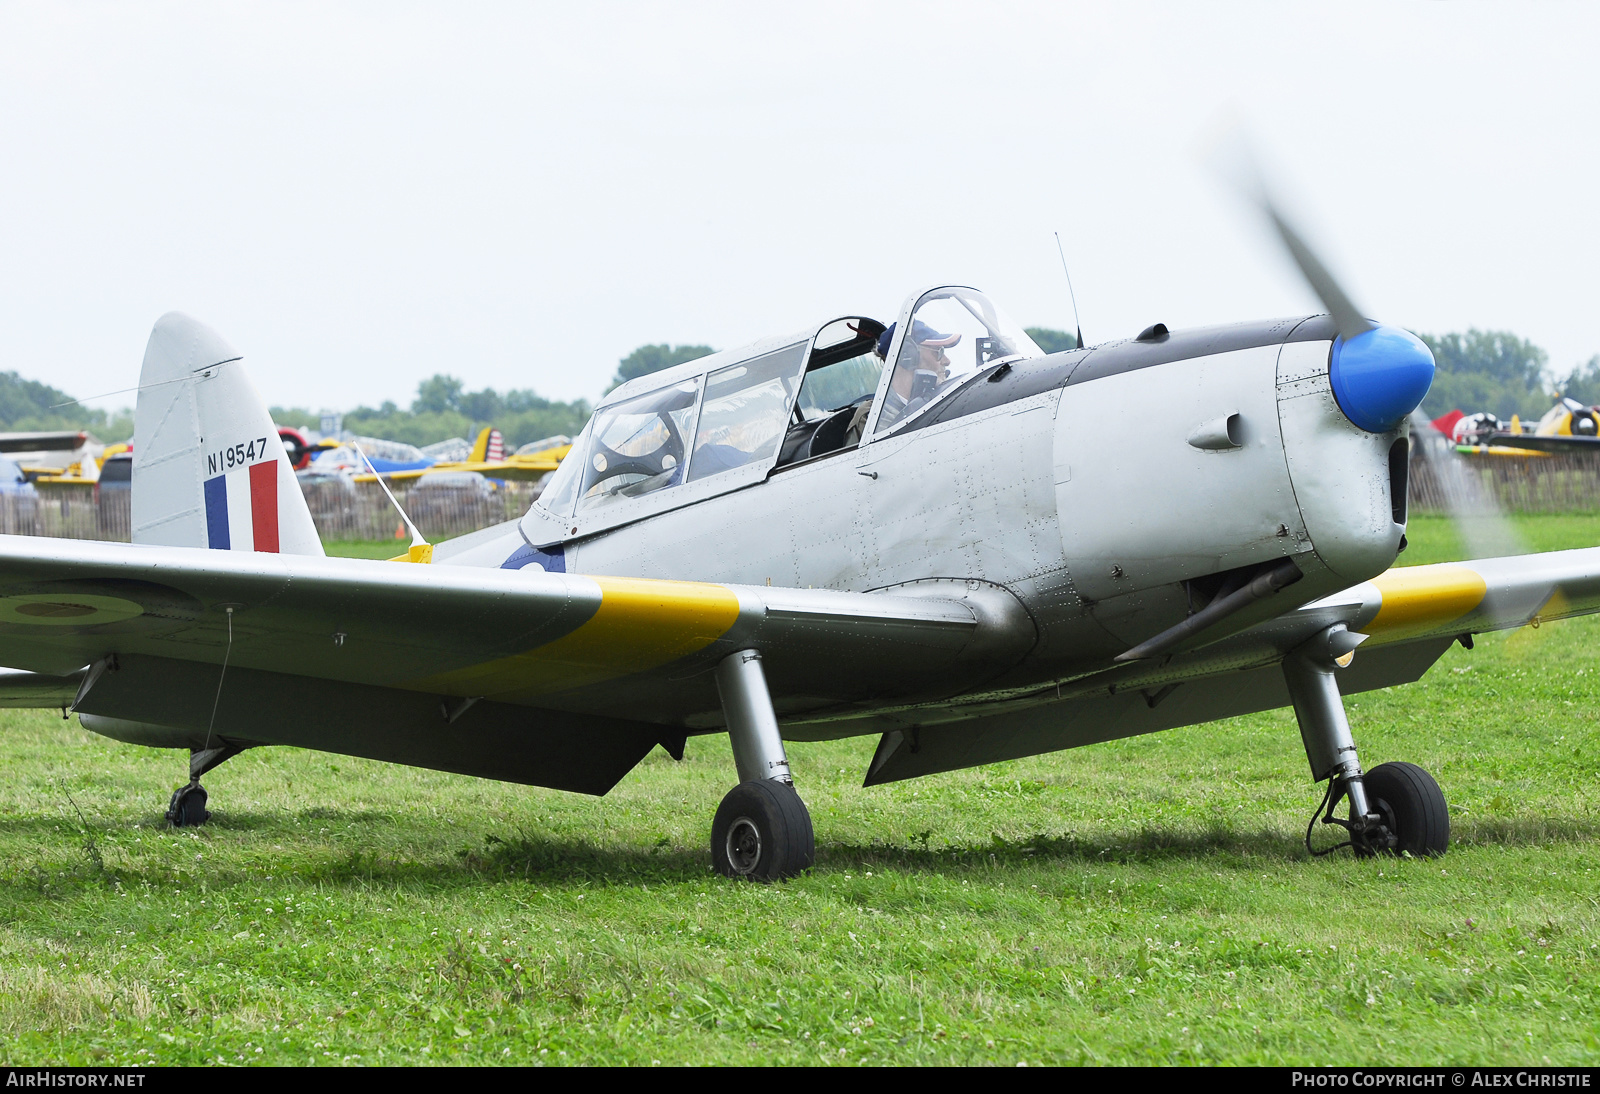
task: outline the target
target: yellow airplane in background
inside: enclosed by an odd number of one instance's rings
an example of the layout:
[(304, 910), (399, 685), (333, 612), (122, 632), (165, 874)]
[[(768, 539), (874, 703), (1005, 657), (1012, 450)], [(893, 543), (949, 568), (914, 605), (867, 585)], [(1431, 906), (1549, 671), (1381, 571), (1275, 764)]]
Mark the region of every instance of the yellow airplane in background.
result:
[[(477, 472), (492, 478), (517, 478), (521, 480), (538, 480), (559, 467), (566, 453), (570, 453), (573, 443), (565, 438), (551, 438), (561, 442), (528, 451), (518, 450), (508, 456), (494, 457), (494, 451), (499, 445), (499, 430), (486, 424), (472, 445), (472, 449), (465, 459), (438, 462), (430, 467), (394, 472), (383, 472), (388, 481), (411, 481), (436, 472)], [(373, 473), (354, 476), (357, 483), (369, 483), (377, 478)]]
[[(490, 426), (481, 430), (465, 460), (441, 461), (428, 466), (389, 471), (381, 470), (382, 477), (391, 482), (414, 481), (430, 474), (448, 472), (477, 472), (492, 478), (508, 480), (536, 480), (555, 470), (571, 448), (571, 441), (565, 437), (548, 439), (556, 443), (535, 442), (539, 447), (524, 446), (515, 453), (504, 456), (499, 431)], [(354, 482), (369, 483), (377, 480), (377, 474), (368, 472), (352, 476)]]
[[(95, 481), (106, 453), (115, 447), (125, 450), (127, 446), (105, 446), (89, 432), (81, 430), (0, 433), (0, 452), (13, 458), (31, 481), (47, 483), (78, 479), (91, 484)], [(87, 475), (80, 469), (87, 466)]]

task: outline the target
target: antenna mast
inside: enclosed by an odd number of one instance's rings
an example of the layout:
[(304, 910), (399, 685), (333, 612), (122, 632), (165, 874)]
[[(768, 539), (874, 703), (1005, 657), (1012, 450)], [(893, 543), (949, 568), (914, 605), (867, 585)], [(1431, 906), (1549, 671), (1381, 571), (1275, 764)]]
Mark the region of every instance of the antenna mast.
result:
[(412, 536), (412, 542), (408, 551), (409, 561), (427, 563), (432, 561), (432, 547), (423, 536), (396, 499), (382, 475), (377, 472), (369, 456), (358, 442), (352, 441), (351, 445), (362, 458), (395, 509)]
[(1058, 231), (1054, 232), (1058, 251), (1069, 288), (1069, 295), (1071, 299), (1076, 327), (1077, 348), (1083, 348), (1084, 342), (1081, 327), (1081, 320), (1075, 298), (1075, 292), (1073, 288)]

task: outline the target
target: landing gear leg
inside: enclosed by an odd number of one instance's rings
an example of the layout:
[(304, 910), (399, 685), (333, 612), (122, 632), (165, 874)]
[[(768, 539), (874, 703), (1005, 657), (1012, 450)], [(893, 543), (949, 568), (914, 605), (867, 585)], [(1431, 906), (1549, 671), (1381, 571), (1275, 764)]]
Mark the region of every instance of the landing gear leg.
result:
[(813, 827), (808, 811), (795, 790), (758, 651), (746, 650), (727, 656), (718, 667), (716, 676), (740, 782), (723, 800), (715, 816), (712, 833), (713, 866), (723, 875), (770, 882), (795, 876), (812, 866), (815, 856)]
[[(1330, 780), (1322, 822), (1346, 828), (1356, 855), (1408, 852), (1417, 856), (1442, 854), (1447, 849), (1449, 834), (1448, 808), (1435, 780), (1421, 767), (1406, 763), (1385, 763), (1369, 773), (1363, 773), (1334, 674), (1338, 664), (1364, 639), (1337, 623), (1288, 655), (1282, 664), (1314, 781)], [(1348, 820), (1337, 818), (1333, 812), (1346, 797), (1350, 804)], [(1311, 827), (1307, 828), (1307, 845), (1309, 850)]]
[(198, 780), (201, 776), (251, 746), (224, 741), (213, 747), (201, 750), (191, 749), (190, 782), (174, 791), (165, 815), (168, 822), (175, 827), (191, 827), (203, 824), (212, 817), (207, 808), (208, 794)]

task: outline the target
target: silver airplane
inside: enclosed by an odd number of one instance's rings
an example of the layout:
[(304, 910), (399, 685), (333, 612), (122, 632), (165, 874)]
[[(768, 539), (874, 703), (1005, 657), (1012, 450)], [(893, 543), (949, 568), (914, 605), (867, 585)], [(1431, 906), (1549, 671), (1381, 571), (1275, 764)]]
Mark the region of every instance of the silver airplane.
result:
[(190, 750), (189, 782), (173, 794), (168, 819), (187, 826), (209, 818), (201, 776), (247, 747), (287, 745), (601, 795), (658, 745), (679, 759), (688, 735), (727, 734), (738, 779), (713, 818), (710, 853), (722, 874), (765, 880), (792, 876), (814, 862), (813, 824), (789, 774), (785, 742), (877, 736), (865, 782), (875, 785), (1294, 704), (1313, 780), (1328, 784), (1318, 813), (1359, 852), (1443, 853), (1450, 813), (1436, 781), (1409, 762), (1362, 767), (1340, 696), (1417, 680), (1452, 644), (1476, 633), (1600, 610), (1600, 549), (1391, 570), (1405, 544), (1409, 417), (1432, 383), (1433, 357), (1411, 334), (1364, 319), (1293, 230), (1271, 215), (1329, 314), (1183, 331), (1154, 326), (1132, 339), (1046, 355), (979, 290), (946, 284), (913, 294), (892, 322), (847, 316), (630, 381), (604, 398), (538, 501), (521, 519), (432, 547), (417, 536), (403, 563), (325, 558), (281, 443), (237, 353), (209, 328), (175, 312), (157, 322), (145, 356), (137, 408), (131, 545), (0, 537), (0, 698), (11, 706), (66, 706), (93, 732), (140, 745)]

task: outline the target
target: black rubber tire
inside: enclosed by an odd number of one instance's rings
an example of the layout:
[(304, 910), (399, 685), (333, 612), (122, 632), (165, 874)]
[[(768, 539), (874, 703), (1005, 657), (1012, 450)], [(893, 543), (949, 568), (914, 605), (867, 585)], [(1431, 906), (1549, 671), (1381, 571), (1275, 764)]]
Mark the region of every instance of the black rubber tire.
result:
[(792, 785), (771, 780), (743, 782), (728, 793), (719, 806), (713, 824), (711, 844), (713, 867), (724, 876), (766, 882), (791, 878), (812, 867), (815, 857), (814, 833), (808, 810)]
[(1426, 770), (1417, 765), (1404, 762), (1391, 762), (1379, 765), (1365, 775), (1364, 784), (1371, 808), (1382, 817), (1397, 841), (1392, 853), (1408, 852), (1415, 857), (1443, 855), (1449, 846), (1450, 822), (1446, 800), (1436, 781)]
[(175, 827), (194, 827), (205, 824), (212, 816), (207, 809), (208, 795), (202, 786), (196, 785), (192, 787), (184, 787), (175, 791), (166, 814), (166, 819)]

